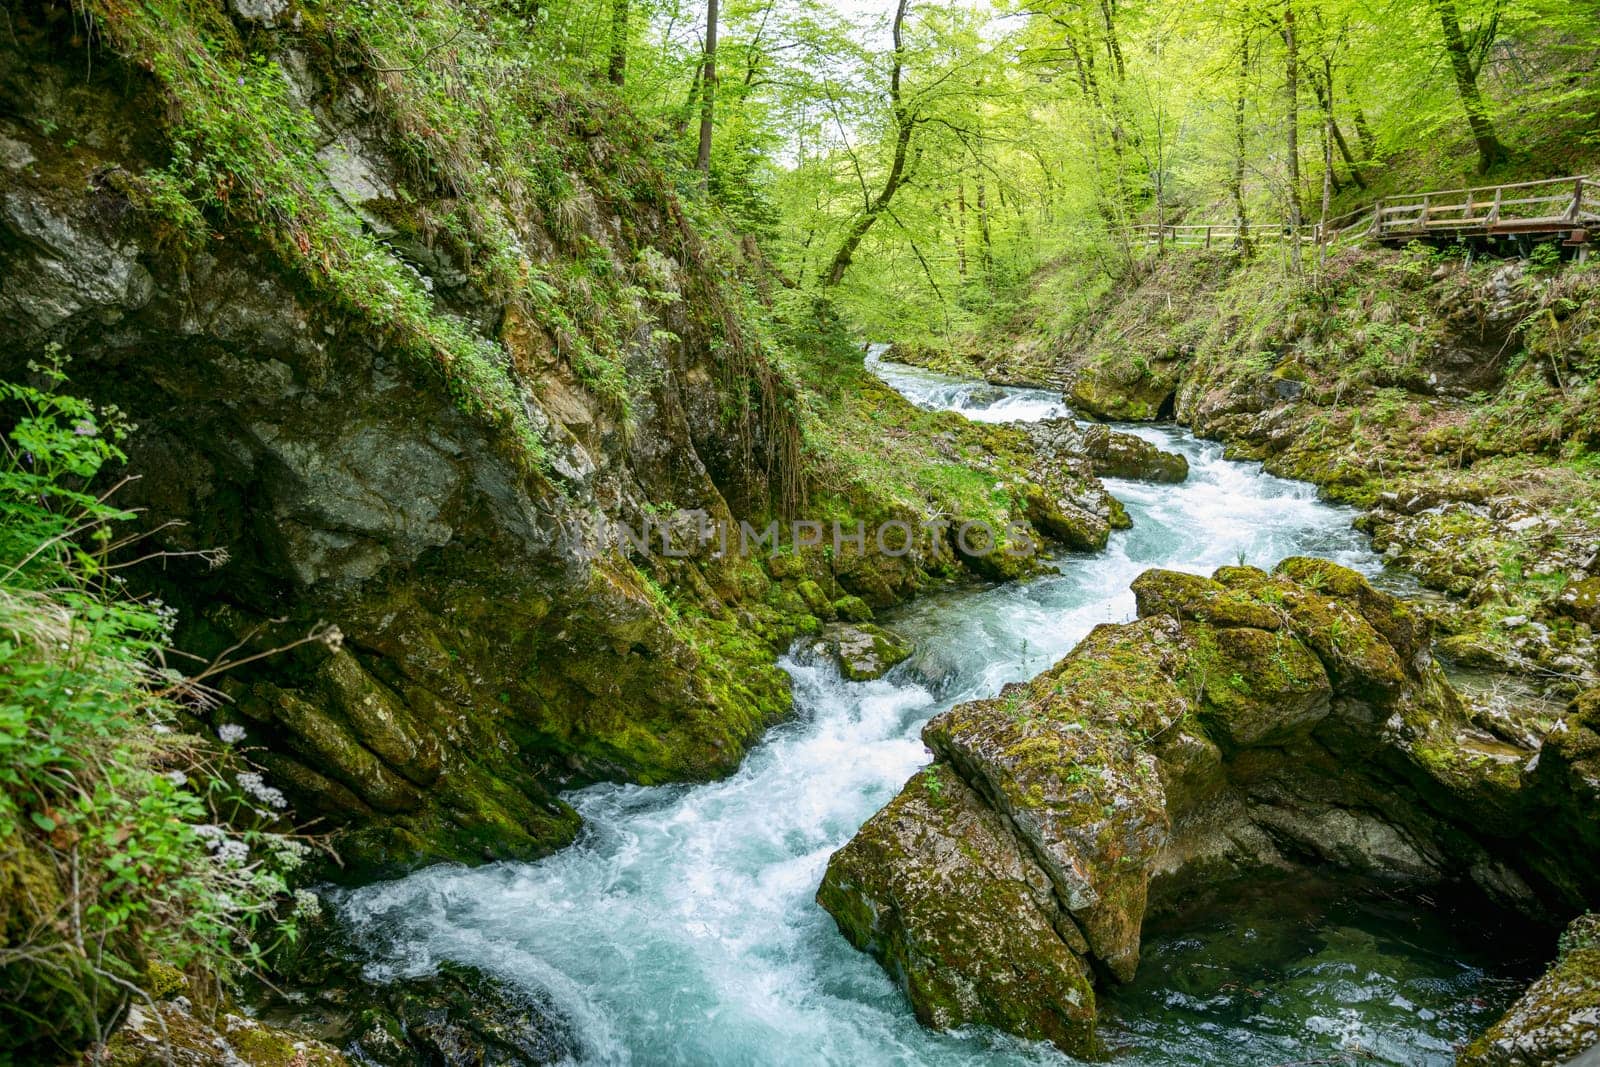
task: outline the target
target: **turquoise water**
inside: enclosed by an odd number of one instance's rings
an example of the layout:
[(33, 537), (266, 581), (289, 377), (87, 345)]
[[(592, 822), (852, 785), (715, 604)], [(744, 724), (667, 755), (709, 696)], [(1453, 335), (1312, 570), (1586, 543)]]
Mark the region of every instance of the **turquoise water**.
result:
[[(587, 824), (578, 844), (541, 862), (429, 868), (402, 879), (335, 894), (334, 907), (377, 978), (426, 973), (442, 959), (475, 964), (507, 981), (540, 990), (574, 1022), (584, 1064), (1060, 1064), (1061, 1053), (985, 1031), (936, 1035), (917, 1025), (899, 992), (875, 962), (850, 948), (812, 898), (828, 857), (929, 758), (917, 735), (929, 717), (961, 700), (993, 694), (1006, 682), (1030, 677), (1062, 656), (1095, 624), (1132, 617), (1129, 581), (1152, 565), (1201, 572), (1243, 560), (1267, 567), (1288, 554), (1315, 553), (1374, 574), (1381, 567), (1342, 509), (1319, 502), (1310, 486), (1272, 478), (1175, 428), (1143, 427), (1139, 434), (1189, 456), (1192, 476), (1180, 486), (1108, 482), (1136, 522), (1099, 555), (1062, 557), (1059, 574), (987, 589), (954, 591), (918, 601), (886, 620), (920, 645), (916, 660), (881, 680), (852, 684), (802, 654), (784, 660), (794, 680), (796, 717), (770, 734), (729, 780), (694, 786), (594, 786), (569, 796)], [(1297, 889), (1285, 898), (1222, 912), (1170, 937), (1154, 930), (1139, 982), (1107, 999), (1107, 1034), (1128, 1064), (1276, 1064), (1372, 1048), (1385, 1063), (1448, 1064), (1450, 1048), (1504, 1000), (1504, 985), (1457, 941), (1448, 923), (1412, 906), (1390, 915), (1355, 903), (1303, 906), (1313, 895)], [(915, 401), (960, 409), (969, 402), (1044, 417), (1060, 402), (1038, 391), (969, 391), (972, 384), (883, 364), (877, 370)]]

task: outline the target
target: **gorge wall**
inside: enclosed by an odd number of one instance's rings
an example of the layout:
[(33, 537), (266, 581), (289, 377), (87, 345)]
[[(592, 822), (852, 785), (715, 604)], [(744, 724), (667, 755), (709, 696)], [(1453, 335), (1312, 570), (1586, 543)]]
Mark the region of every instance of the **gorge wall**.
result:
[[(891, 558), (866, 545), (820, 546), (773, 561), (719, 554), (693, 534), (698, 524), (789, 520), (808, 495), (839, 521), (981, 514), (1090, 548), (1103, 543), (1118, 510), (1084, 465), (1022, 471), (1033, 459), (865, 386), (875, 413), (896, 412), (904, 492), (851, 466), (846, 418), (818, 414), (831, 400), (796, 390), (795, 351), (763, 295), (773, 287), (757, 252), (680, 194), (648, 131), (610, 96), (541, 79), (507, 8), (392, 4), (371, 18), (345, 4), (23, 4), (0, 43), (0, 337), (0, 374), (19, 379), (54, 347), (70, 359), (68, 388), (121, 408), (136, 426), (117, 499), (146, 537), (123, 553), (130, 582), (174, 608), (189, 674), (211, 661), (244, 662), (214, 679), (218, 702), (196, 725), (236, 740), (314, 830), (334, 832), (346, 878), (406, 868), (421, 862), (538, 856), (573, 839), (579, 820), (555, 791), (598, 778), (654, 782), (724, 775), (790, 703), (775, 651), (835, 614), (861, 618), (938, 576), (1010, 573), (1023, 564), (964, 558), (937, 532)], [(828, 334), (826, 376), (863, 381), (859, 355)], [(672, 553), (619, 542), (610, 523), (639, 529), (671, 527)], [(963, 470), (957, 499), (918, 464)], [(416, 55), (418, 35), (451, 43)]]

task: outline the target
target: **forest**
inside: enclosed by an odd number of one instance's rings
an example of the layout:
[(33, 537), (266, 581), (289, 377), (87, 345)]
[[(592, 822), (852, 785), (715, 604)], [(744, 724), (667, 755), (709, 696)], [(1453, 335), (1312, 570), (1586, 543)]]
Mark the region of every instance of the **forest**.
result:
[(1600, 1049), (1600, 260), (1600, 0), (7, 0), (0, 30), (0, 1066), (511, 1067), (540, 1064), (1354, 1064), (1577, 1067)]

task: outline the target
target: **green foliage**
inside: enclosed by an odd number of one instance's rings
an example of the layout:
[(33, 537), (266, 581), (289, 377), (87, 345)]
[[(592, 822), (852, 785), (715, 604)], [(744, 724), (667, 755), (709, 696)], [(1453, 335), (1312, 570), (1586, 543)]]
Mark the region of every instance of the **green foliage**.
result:
[(160, 604), (128, 598), (110, 558), (113, 525), (130, 517), (89, 486), (104, 468), (123, 459), (117, 444), (129, 429), (118, 413), (61, 393), (65, 361), (54, 355), (31, 369), (43, 386), (0, 382), (0, 407), (15, 418), (0, 461), (0, 882), (8, 886), (0, 913), (0, 982), (18, 995), (0, 1000), (0, 1050), (56, 1061), (93, 1037), (129, 996), (139, 997), (153, 965), (229, 978), (259, 958), (271, 939), (295, 936), (291, 918), (278, 912), (288, 876), (306, 852), (303, 843), (276, 830), (283, 798), (240, 760), (180, 729), (184, 702), (206, 694), (164, 665), (172, 617)]

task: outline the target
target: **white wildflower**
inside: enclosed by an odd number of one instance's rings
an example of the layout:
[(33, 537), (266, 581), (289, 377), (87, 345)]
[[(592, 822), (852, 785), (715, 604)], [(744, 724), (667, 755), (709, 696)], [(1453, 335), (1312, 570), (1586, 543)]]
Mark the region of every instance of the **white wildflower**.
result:
[(243, 726), (235, 723), (226, 723), (218, 728), (217, 732), (220, 739), (227, 744), (233, 744), (243, 740), (246, 736), (247, 732)]
[(287, 806), (286, 799), (280, 790), (265, 784), (260, 774), (255, 772), (239, 773), (237, 780), (240, 787), (247, 795), (274, 809), (281, 810)]
[(313, 920), (321, 917), (322, 911), (321, 899), (314, 893), (305, 889), (296, 889), (293, 895), (295, 916)]

